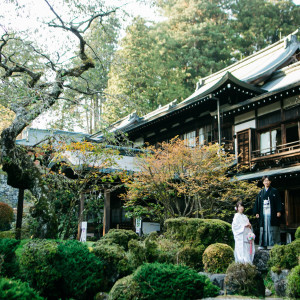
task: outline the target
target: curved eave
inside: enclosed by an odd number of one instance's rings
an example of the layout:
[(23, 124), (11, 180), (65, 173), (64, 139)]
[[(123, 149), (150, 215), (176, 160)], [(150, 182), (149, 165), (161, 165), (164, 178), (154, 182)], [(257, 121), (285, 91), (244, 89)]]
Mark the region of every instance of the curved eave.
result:
[(193, 94), (181, 103), (184, 103), (192, 101), (195, 99), (201, 98), (209, 94), (213, 94), (219, 90), (223, 85), (227, 83), (227, 84), (231, 83), (243, 89), (245, 89), (253, 92), (253, 94), (258, 95), (262, 94), (266, 92), (266, 90), (260, 88), (253, 85), (240, 80), (233, 75), (229, 72), (226, 72), (223, 77), (211, 86), (210, 87), (206, 87), (205, 85), (198, 90)]
[[(145, 120), (133, 126), (128, 126), (125, 130), (126, 132), (140, 128), (138, 127), (143, 127), (159, 121), (159, 119), (179, 113), (181, 111), (189, 109), (189, 108), (194, 109), (195, 106), (208, 101), (215, 101), (211, 99), (210, 100), (210, 96), (218, 96), (219, 93), (225, 89), (230, 89), (234, 87), (237, 92), (243, 93), (242, 91), (246, 90), (250, 98), (260, 95), (267, 92), (266, 90), (260, 88), (244, 82), (238, 79), (229, 72), (227, 72), (224, 76), (212, 86), (211, 86), (206, 89), (201, 93), (196, 95), (192, 95), (188, 98), (171, 109), (155, 115), (150, 119)], [(228, 83), (230, 85), (228, 88)]]

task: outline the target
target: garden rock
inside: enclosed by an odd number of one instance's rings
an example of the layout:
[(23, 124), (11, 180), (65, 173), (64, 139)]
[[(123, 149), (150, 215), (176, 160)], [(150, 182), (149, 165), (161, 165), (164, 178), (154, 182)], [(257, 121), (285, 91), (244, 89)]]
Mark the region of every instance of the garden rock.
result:
[(265, 296), (268, 297), (272, 295), (272, 292), (268, 289), (266, 289), (265, 292)]
[(213, 274), (205, 272), (198, 272), (198, 274), (207, 276), (211, 281), (214, 285), (218, 286), (221, 290), (224, 290), (224, 281), (226, 274)]
[(274, 287), (276, 294), (280, 297), (284, 297), (286, 296), (286, 292), (287, 282), (286, 280), (281, 280), (274, 283)]
[(281, 297), (286, 297), (287, 277), (290, 271), (288, 270), (282, 270), (279, 274), (272, 271), (271, 272), (271, 276), (272, 280), (274, 283), (274, 288), (275, 290), (277, 295)]
[(273, 282), (275, 283), (282, 280), (286, 280), (287, 277), (290, 271), (286, 269), (284, 270), (283, 270), (279, 273), (278, 273), (271, 271), (271, 277)]
[(254, 257), (253, 263), (257, 268), (257, 270), (261, 273), (266, 273), (268, 270), (268, 261), (270, 256), (268, 250), (257, 250)]

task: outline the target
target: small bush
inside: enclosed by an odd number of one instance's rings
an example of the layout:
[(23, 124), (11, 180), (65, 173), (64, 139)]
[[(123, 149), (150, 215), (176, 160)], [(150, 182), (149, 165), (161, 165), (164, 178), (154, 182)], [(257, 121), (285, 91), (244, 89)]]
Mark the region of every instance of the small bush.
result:
[(153, 263), (151, 264), (147, 263), (139, 267), (134, 273), (134, 274), (117, 281), (110, 293), (109, 299), (124, 299), (122, 300), (131, 299), (198, 299), (206, 297), (213, 297), (219, 294), (219, 288), (213, 285), (207, 277), (199, 274), (195, 271), (185, 266), (179, 266), (168, 264)]
[(180, 248), (180, 249), (177, 254), (178, 262), (178, 263), (183, 264), (194, 269), (198, 271), (200, 271), (203, 269), (203, 265), (202, 258), (205, 248), (203, 245), (195, 247), (188, 245), (183, 246), (185, 247)]
[(198, 246), (202, 245), (206, 247), (205, 248), (214, 243), (224, 243), (229, 245), (233, 247), (234, 243), (234, 240), (231, 227), (231, 224), (228, 223), (221, 220), (213, 219), (208, 219), (188, 218), (180, 217), (182, 218), (167, 219), (164, 224), (166, 230), (165, 237), (171, 240), (174, 240), (182, 242), (186, 244), (188, 243), (194, 246)]
[(19, 268), (18, 263), (15, 252), (20, 242), (19, 240), (11, 239), (0, 239), (0, 255), (3, 255), (4, 259), (4, 262), (2, 266), (1, 274), (8, 277), (16, 276), (17, 273)]
[(218, 295), (219, 289), (211, 283), (207, 276), (199, 275), (196, 271), (184, 266), (168, 264), (152, 263), (154, 264), (145, 264), (138, 268), (133, 275), (133, 279), (137, 282), (143, 298), (150, 299), (193, 299), (214, 296)]
[(13, 300), (42, 300), (43, 298), (39, 296), (39, 295), (36, 291), (29, 287), (28, 283), (24, 283), (18, 280), (13, 280), (5, 278), (0, 278), (0, 299)]
[(59, 289), (61, 281), (61, 274), (57, 271), (56, 266), (56, 262), (58, 258), (58, 242), (51, 240), (40, 240), (36, 239), (30, 241), (24, 245), (22, 255), (20, 261), (20, 268), (21, 274), (25, 281), (29, 283), (32, 287), (39, 291), (43, 296), (51, 295), (50, 298), (59, 298), (61, 292)]
[(128, 244), (129, 250), (128, 258), (129, 256), (130, 265), (135, 269), (141, 265), (146, 262), (150, 263), (159, 260), (160, 253), (158, 249), (158, 244), (157, 242), (152, 240), (147, 239), (144, 241), (131, 240)]
[(107, 289), (104, 286), (104, 272), (103, 274), (104, 266), (102, 260), (95, 256), (95, 254), (90, 252), (86, 245), (76, 240), (70, 240), (59, 244), (57, 248), (57, 253), (58, 257), (55, 263), (55, 268), (58, 274), (61, 274), (62, 281), (60, 283), (62, 291), (60, 297), (65, 298), (88, 299), (93, 299), (93, 296), (102, 289)]
[(124, 249), (120, 246), (116, 244), (96, 244), (92, 249), (93, 253), (98, 257), (105, 263), (106, 267), (106, 276), (110, 282), (114, 283), (118, 278), (123, 277), (131, 273), (131, 267), (129, 266), (129, 262)]
[(10, 230), (8, 231), (0, 231), (0, 239), (4, 238), (15, 239), (15, 232), (14, 230)]
[(112, 229), (98, 241), (97, 240), (97, 244), (116, 244), (124, 248), (125, 251), (128, 251), (128, 242), (133, 239), (137, 239), (138, 237), (138, 235), (134, 232), (132, 230), (116, 229)]
[(133, 280), (133, 275), (129, 275), (118, 280), (114, 285), (111, 290), (109, 294), (109, 300), (122, 300), (137, 299), (141, 299), (141, 296), (138, 284), (137, 282)]
[(10, 225), (13, 220), (14, 214), (13, 215), (13, 210), (8, 204), (1, 202), (0, 203), (0, 231), (4, 231), (9, 230), (11, 226)]
[(298, 239), (287, 245), (275, 245), (270, 252), (270, 258), (268, 263), (271, 268), (273, 272), (279, 272), (283, 269), (291, 269), (296, 266), (298, 265), (298, 263), (300, 252), (300, 239)]
[(92, 253), (89, 250), (86, 245), (76, 241), (69, 241), (59, 242), (51, 240), (33, 240), (24, 245), (23, 252), (20, 260), (22, 276), (26, 281), (43, 295), (49, 299), (68, 298), (73, 298), (80, 299), (91, 298), (104, 287), (103, 262)]
[(227, 292), (233, 294), (237, 294), (245, 296), (249, 296), (264, 297), (265, 293), (265, 289), (263, 280), (261, 276), (254, 265), (249, 264), (237, 263), (232, 263), (228, 268), (226, 272), (226, 276), (224, 281), (226, 288)]
[(300, 299), (300, 265), (298, 265), (291, 271), (287, 278), (287, 296), (292, 299)]
[(213, 273), (225, 273), (228, 267), (234, 260), (234, 253), (232, 248), (225, 244), (217, 243), (209, 246), (205, 249), (203, 256), (203, 261), (204, 269), (206, 272)]
[(300, 239), (300, 226), (299, 226), (296, 231), (295, 234), (295, 239)]

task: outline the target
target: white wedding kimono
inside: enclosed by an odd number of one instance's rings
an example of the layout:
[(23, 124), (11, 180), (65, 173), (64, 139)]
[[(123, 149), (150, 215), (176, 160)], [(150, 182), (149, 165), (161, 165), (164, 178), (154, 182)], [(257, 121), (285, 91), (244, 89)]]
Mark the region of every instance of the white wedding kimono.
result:
[(251, 263), (252, 264), (255, 252), (255, 250), (254, 239), (252, 242), (252, 254), (250, 254), (250, 250), (251, 244), (248, 240), (247, 237), (248, 233), (252, 232), (253, 231), (249, 228), (244, 226), (249, 223), (249, 220), (247, 216), (243, 214), (237, 213), (236, 213), (233, 219), (232, 226), (232, 230), (234, 235), (235, 243), (235, 251), (234, 249), (235, 262), (247, 263)]

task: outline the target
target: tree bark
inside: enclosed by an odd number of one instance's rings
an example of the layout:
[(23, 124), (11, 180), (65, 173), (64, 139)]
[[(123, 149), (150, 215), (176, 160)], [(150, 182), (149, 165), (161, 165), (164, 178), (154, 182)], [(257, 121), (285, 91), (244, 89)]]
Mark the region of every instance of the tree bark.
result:
[(22, 223), (23, 213), (24, 195), (24, 191), (23, 189), (19, 189), (18, 197), (17, 212), (16, 228), (15, 237), (18, 240), (22, 239), (21, 238), (21, 233)]

